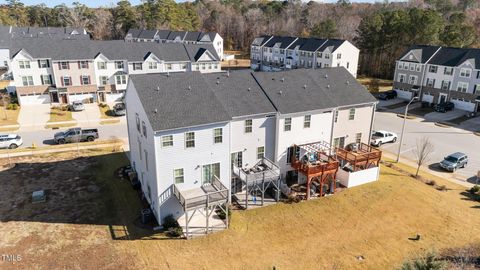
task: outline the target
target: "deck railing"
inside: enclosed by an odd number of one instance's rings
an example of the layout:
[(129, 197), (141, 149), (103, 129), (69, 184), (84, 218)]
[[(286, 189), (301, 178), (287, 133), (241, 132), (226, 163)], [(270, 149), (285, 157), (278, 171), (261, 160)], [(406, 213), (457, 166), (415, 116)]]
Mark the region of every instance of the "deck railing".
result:
[(275, 163), (264, 157), (253, 167), (259, 166), (263, 166), (267, 169), (257, 172), (250, 171), (248, 174), (245, 170), (234, 165), (233, 168), (233, 173), (244, 182), (252, 182), (265, 180), (268, 181), (273, 180), (277, 180), (280, 175), (280, 169)]
[[(173, 185), (173, 191), (182, 206), (186, 209), (194, 208), (207, 207), (213, 204), (217, 204), (225, 202), (228, 200), (229, 191), (225, 185), (219, 180), (217, 176), (213, 176), (211, 183), (207, 183), (202, 186), (205, 192), (205, 194), (193, 197), (187, 197), (186, 199), (176, 185)], [(213, 191), (207, 191), (208, 187), (213, 187)]]
[(294, 169), (298, 170), (307, 175), (318, 174), (329, 171), (334, 171), (338, 169), (339, 163), (336, 159), (325, 153), (317, 152), (318, 158), (320, 160), (318, 164), (308, 162), (304, 162), (296, 158), (295, 151), (293, 151), (291, 158), (291, 165)]

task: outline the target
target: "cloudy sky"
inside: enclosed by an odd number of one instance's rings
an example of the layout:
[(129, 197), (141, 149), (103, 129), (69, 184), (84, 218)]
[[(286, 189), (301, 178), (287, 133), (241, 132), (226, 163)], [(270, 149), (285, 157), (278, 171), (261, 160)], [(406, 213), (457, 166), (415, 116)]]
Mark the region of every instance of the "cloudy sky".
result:
[[(22, 2), (27, 5), (33, 5), (42, 3), (46, 3), (48, 7), (49, 6), (52, 7), (56, 5), (64, 3), (68, 5), (70, 5), (74, 2), (76, 2), (75, 0), (71, 1), (61, 0), (23, 0)], [(77, 0), (78, 3), (79, 2), (86, 4), (86, 5), (91, 7), (106, 6), (111, 6), (115, 5), (118, 1), (117, 0), (113, 1), (109, 0), (104, 1), (92, 0)], [(351, 2), (369, 2), (371, 3), (376, 2), (376, 0), (351, 0)], [(137, 4), (141, 2), (140, 0), (130, 0), (130, 1), (133, 5)], [(323, 2), (336, 2), (336, 0), (323, 0)], [(390, 2), (399, 1), (408, 1), (406, 0), (390, 0)], [(4, 4), (7, 2), (4, 0), (0, 0), (0, 3)], [(378, 2), (383, 2), (383, 0), (379, 0), (381, 1), (377, 1)], [(184, 0), (179, 0), (182, 1)]]

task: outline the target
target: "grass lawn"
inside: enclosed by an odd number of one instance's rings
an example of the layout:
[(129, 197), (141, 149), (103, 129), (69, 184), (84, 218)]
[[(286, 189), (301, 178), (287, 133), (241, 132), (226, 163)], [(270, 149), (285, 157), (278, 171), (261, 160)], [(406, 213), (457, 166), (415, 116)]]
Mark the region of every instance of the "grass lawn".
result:
[(416, 107), (418, 108), (414, 108), (408, 111), (408, 113), (414, 115), (418, 116), (423, 117), (427, 114), (435, 111), (434, 110), (434, 109), (430, 107), (423, 108), (421, 107)]
[[(4, 107), (0, 106), (0, 129), (2, 126), (13, 125), (18, 125), (17, 119), (20, 111), (20, 107), (16, 110), (6, 110)], [(5, 114), (6, 112), (6, 116)]]
[(72, 112), (68, 110), (64, 111), (58, 108), (54, 107), (52, 107), (50, 111), (50, 118), (48, 122), (46, 123), (60, 122), (73, 121)]
[[(61, 164), (70, 165), (53, 164), (45, 174), (64, 175), (54, 171), (61, 170), (79, 176), (80, 180), (68, 181), (53, 181), (58, 188), (51, 187), (56, 193), (64, 189), (72, 194), (66, 200), (60, 196), (63, 203), (73, 200), (72, 205), (59, 206), (50, 209), (22, 202), (19, 198), (12, 200), (7, 193), (1, 197), (7, 202), (13, 202), (24, 212), (25, 218), (5, 204), (6, 213), (0, 212), (0, 217), (9, 216), (7, 222), (0, 218), (0, 235), (7, 235), (0, 239), (0, 252), (8, 254), (22, 254), (26, 259), (16, 266), (26, 268), (87, 268), (170, 269), (273, 269), (339, 269), (391, 269), (397, 267), (408, 257), (414, 257), (432, 249), (441, 250), (448, 247), (457, 247), (480, 242), (480, 203), (472, 201), (465, 195), (464, 188), (422, 172), (422, 176), (434, 179), (438, 185), (446, 185), (449, 191), (441, 191), (382, 165), (380, 181), (346, 190), (332, 196), (294, 204), (282, 204), (245, 211), (233, 211), (230, 229), (209, 236), (187, 240), (166, 239), (162, 234), (146, 235), (144, 230), (132, 224), (139, 214), (140, 201), (126, 180), (118, 180), (114, 175), (115, 169), (128, 162), (122, 154), (100, 151), (88, 160), (92, 165), (86, 169), (82, 160), (77, 157)], [(84, 222), (70, 211), (79, 211), (85, 207), (104, 211), (95, 222)], [(75, 187), (67, 188), (76, 183), (83, 183), (89, 179), (102, 189), (96, 196)], [(10, 193), (29, 198), (28, 190), (12, 188)], [(29, 175), (24, 165), (18, 166), (20, 175)], [(48, 157), (49, 162), (61, 162), (56, 154)], [(420, 241), (407, 240), (418, 233), (423, 237)], [(43, 175), (33, 175), (33, 183), (42, 179)], [(24, 176), (18, 184), (24, 187), (28, 181)], [(411, 173), (415, 169), (402, 165), (398, 165)], [(14, 179), (5, 175), (0, 173), (0, 180)], [(70, 170), (77, 167), (70, 162), (79, 162), (78, 172)], [(39, 166), (46, 166), (39, 160), (30, 160)], [(65, 213), (74, 219), (57, 218)], [(38, 215), (25, 209), (31, 209), (42, 212)], [(46, 170), (34, 168), (33, 173)], [(363, 256), (365, 260), (358, 260), (356, 256)], [(80, 194), (89, 199), (77, 198)], [(41, 216), (47, 220), (37, 220)]]

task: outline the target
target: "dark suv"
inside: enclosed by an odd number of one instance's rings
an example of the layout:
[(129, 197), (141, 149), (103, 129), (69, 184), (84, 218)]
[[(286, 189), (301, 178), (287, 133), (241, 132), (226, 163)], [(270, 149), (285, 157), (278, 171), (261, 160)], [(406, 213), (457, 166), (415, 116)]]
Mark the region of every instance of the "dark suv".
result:
[(378, 94), (378, 99), (383, 100), (395, 99), (397, 96), (397, 92), (393, 90), (389, 90), (389, 91), (382, 92)]
[(444, 102), (439, 104), (438, 104), (434, 107), (435, 111), (444, 113), (448, 111), (453, 110), (455, 106), (453, 102)]

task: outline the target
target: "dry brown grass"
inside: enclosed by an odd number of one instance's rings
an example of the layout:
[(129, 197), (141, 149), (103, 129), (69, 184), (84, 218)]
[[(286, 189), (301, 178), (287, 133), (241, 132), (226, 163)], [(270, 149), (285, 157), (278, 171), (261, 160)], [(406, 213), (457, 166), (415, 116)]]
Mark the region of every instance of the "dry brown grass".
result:
[[(205, 237), (188, 240), (151, 240), (147, 238), (127, 241), (114, 241), (108, 231), (108, 225), (100, 222), (96, 225), (14, 221), (0, 223), (0, 241), (0, 253), (42, 254), (25, 260), (17, 267), (49, 269), (54, 268), (88, 268), (96, 264), (103, 268), (172, 269), (273, 269), (324, 269), (392, 269), (401, 264), (406, 257), (423, 254), (425, 250), (459, 247), (480, 241), (480, 211), (478, 202), (473, 202), (463, 195), (464, 188), (431, 175), (438, 185), (446, 185), (449, 191), (441, 191), (382, 165), (381, 181), (350, 189), (329, 197), (293, 204), (282, 204), (246, 211), (234, 211), (230, 229)], [(116, 213), (116, 217), (106, 218), (116, 227), (121, 227), (122, 223), (131, 228), (132, 217), (138, 215), (138, 203), (132, 196), (132, 191), (126, 183), (109, 178), (121, 162), (104, 157), (105, 164), (99, 172), (106, 185), (102, 197), (112, 204), (107, 216)], [(409, 241), (418, 233), (423, 237), (421, 241)], [(415, 169), (400, 164), (406, 171)], [(363, 256), (365, 260), (359, 261), (356, 256)], [(130, 235), (135, 235), (135, 230), (131, 230)], [(0, 266), (11, 266), (0, 262)], [(422, 172), (423, 177), (431, 176)]]
[[(393, 85), (393, 81), (392, 80), (378, 79), (379, 87), (379, 92), (385, 91), (392, 90)], [(375, 78), (369, 77), (360, 76), (356, 80), (368, 89), (370, 85), (371, 81)]]
[(59, 122), (73, 121), (72, 112), (68, 110), (63, 110), (58, 107), (52, 107), (50, 111), (50, 118), (48, 122), (48, 123)]
[(6, 110), (5, 107), (1, 106), (0, 107), (0, 127), (10, 125), (18, 125), (17, 119), (20, 111), (20, 107), (16, 110)]

